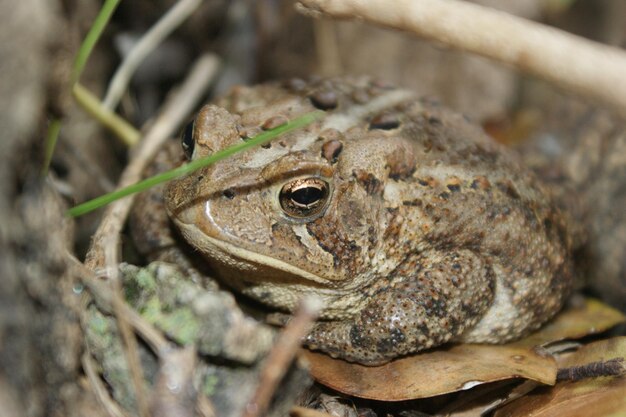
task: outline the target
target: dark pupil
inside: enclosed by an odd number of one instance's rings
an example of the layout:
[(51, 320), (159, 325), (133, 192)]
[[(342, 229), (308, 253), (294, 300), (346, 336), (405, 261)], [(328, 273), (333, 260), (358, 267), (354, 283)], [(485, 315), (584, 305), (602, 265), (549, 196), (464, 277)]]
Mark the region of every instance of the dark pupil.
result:
[(304, 206), (308, 206), (317, 202), (324, 197), (324, 192), (322, 189), (315, 187), (306, 187), (296, 190), (291, 193), (290, 197), (296, 204)]
[(189, 159), (191, 159), (193, 153), (195, 142), (193, 137), (194, 121), (188, 123), (185, 128), (182, 135), (182, 147), (186, 157)]

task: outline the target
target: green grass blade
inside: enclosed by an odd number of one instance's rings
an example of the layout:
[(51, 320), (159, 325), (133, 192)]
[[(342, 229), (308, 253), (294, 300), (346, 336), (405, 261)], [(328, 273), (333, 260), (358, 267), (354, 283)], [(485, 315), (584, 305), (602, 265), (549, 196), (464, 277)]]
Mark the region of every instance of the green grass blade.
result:
[(96, 198), (76, 206), (67, 211), (67, 215), (74, 217), (82, 215), (92, 211), (123, 197), (139, 192), (144, 191), (154, 186), (188, 174), (200, 168), (205, 167), (228, 157), (234, 154), (270, 141), (282, 134), (302, 127), (311, 123), (325, 113), (317, 111), (316, 112), (308, 113), (273, 129), (262, 133), (251, 139), (240, 143), (208, 156), (191, 162), (174, 169), (146, 179), (130, 186)]
[(106, 0), (87, 35), (84, 40), (79, 50), (74, 63), (71, 81), (72, 85), (79, 79), (92, 51), (118, 5), (121, 0)]
[(45, 149), (44, 162), (42, 171), (42, 175), (46, 176), (48, 173), (49, 167), (52, 159), (53, 153), (57, 143), (61, 128), (61, 120), (55, 117), (50, 120), (48, 127), (46, 139), (45, 144)]

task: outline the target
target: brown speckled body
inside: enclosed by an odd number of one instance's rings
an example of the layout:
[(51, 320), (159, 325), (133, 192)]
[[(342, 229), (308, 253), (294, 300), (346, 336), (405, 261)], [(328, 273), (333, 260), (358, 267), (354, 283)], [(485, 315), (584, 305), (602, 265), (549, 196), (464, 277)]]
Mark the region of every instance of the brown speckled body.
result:
[[(374, 364), (451, 341), (499, 343), (517, 338), (540, 326), (560, 309), (572, 286), (572, 240), (565, 218), (542, 183), (521, 165), (516, 156), (488, 138), (481, 129), (455, 113), (409, 92), (363, 78), (304, 81), (298, 80), (249, 88), (239, 87), (222, 100), (203, 108), (193, 123), (194, 160), (241, 141), (259, 131), (318, 108), (327, 111), (324, 118), (303, 129), (282, 136), (270, 146), (247, 151), (169, 184), (165, 193), (167, 211), (186, 240), (207, 258), (223, 283), (267, 305), (285, 311), (291, 311), (303, 295), (315, 294), (326, 304), (321, 319), (305, 340), (305, 345), (351, 361)], [(285, 185), (312, 179), (325, 186), (326, 197), (314, 214), (302, 217), (289, 215), (281, 201)]]

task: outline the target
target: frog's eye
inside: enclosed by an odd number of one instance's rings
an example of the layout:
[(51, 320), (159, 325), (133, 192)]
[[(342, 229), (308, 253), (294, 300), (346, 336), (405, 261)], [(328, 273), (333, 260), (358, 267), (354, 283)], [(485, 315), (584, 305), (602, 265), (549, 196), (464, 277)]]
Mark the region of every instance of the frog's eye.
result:
[(182, 134), (181, 143), (185, 156), (190, 160), (192, 159), (193, 151), (194, 151), (195, 141), (193, 136), (194, 126), (194, 121), (190, 121), (185, 127)]
[(304, 178), (294, 180), (284, 185), (281, 190), (279, 196), (280, 204), (282, 209), (287, 216), (300, 219), (310, 217), (320, 213), (325, 208), (330, 195), (329, 188), (329, 184), (325, 181), (316, 177)]

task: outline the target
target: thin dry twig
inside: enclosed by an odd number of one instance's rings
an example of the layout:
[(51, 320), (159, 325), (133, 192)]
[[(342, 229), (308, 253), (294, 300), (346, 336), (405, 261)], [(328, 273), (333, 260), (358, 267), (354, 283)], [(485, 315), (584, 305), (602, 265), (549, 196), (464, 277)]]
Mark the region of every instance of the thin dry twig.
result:
[(458, 0), (396, 0), (391, 3), (387, 0), (300, 0), (296, 6), (305, 13), (316, 16), (323, 14), (339, 19), (362, 19), (370, 23), (386, 27), (408, 31), (422, 37), (440, 42), (454, 48), (478, 54), (515, 67), (548, 80), (562, 87), (591, 98), (598, 99), (613, 106), (626, 116), (626, 53), (617, 48), (590, 41), (554, 28), (522, 19), (500, 11)]
[(120, 66), (119, 66), (110, 83), (103, 102), (104, 107), (110, 110), (114, 109), (118, 104), (128, 85), (132, 76), (140, 65), (151, 52), (201, 5), (203, 0), (180, 0), (155, 24), (142, 37), (128, 54)]
[(314, 31), (317, 54), (317, 59), (319, 67), (319, 75), (327, 76), (344, 72), (341, 64), (340, 53), (338, 46), (336, 30), (335, 26), (330, 23), (332, 22), (325, 20), (316, 20), (313, 27)]
[[(114, 314), (123, 344), (123, 351), (129, 370), (134, 389), (138, 415), (142, 417), (150, 417), (148, 400), (145, 390), (143, 369), (141, 365), (137, 343), (134, 333), (127, 319), (122, 310), (126, 304), (123, 298), (121, 281), (119, 278), (119, 271), (118, 266), (119, 262), (118, 247), (115, 242), (110, 242), (104, 246), (105, 252), (104, 254), (106, 270), (109, 272), (108, 279), (112, 286), (112, 304)], [(108, 235), (105, 240), (111, 241), (116, 241), (116, 236)]]
[(89, 352), (85, 352), (81, 358), (81, 364), (96, 397), (100, 402), (108, 414), (112, 417), (128, 417), (115, 401), (112, 400), (109, 393), (102, 380), (99, 376), (94, 365), (92, 357)]
[(602, 361), (597, 361), (582, 365), (563, 368), (559, 368), (557, 375), (557, 381), (579, 381), (584, 379), (611, 376), (617, 376), (626, 374), (626, 364), (623, 357)]
[(302, 339), (309, 331), (322, 306), (320, 301), (315, 298), (305, 298), (296, 313), (280, 334), (268, 356), (260, 375), (257, 389), (246, 407), (242, 417), (257, 417), (264, 414), (277, 387), (296, 355)]
[[(206, 54), (199, 58), (179, 91), (166, 102), (160, 115), (140, 143), (130, 162), (124, 171), (119, 181), (118, 188), (123, 188), (140, 180), (144, 170), (166, 140), (185, 119), (201, 98), (216, 74), (219, 64), (218, 58), (212, 54)], [(110, 243), (119, 246), (119, 236), (135, 197), (130, 196), (123, 199), (118, 200), (108, 206), (102, 221), (93, 237), (92, 244), (86, 258), (86, 266), (95, 271), (104, 266), (104, 243), (107, 236), (116, 236)]]

